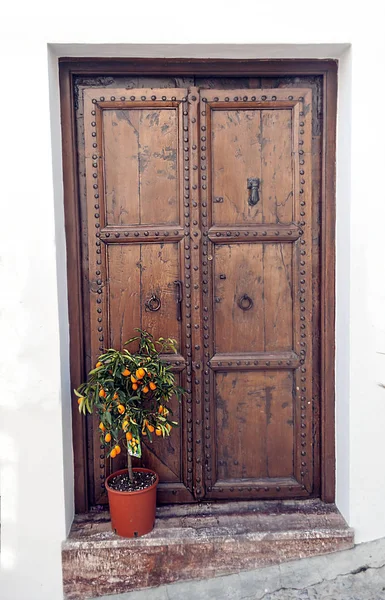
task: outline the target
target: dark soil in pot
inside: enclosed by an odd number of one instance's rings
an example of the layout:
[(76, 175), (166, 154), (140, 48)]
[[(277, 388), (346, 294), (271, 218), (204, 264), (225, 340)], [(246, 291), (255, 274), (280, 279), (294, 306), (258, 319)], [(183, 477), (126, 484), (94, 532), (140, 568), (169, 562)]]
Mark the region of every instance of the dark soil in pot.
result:
[(121, 473), (109, 479), (108, 485), (114, 490), (122, 492), (133, 492), (146, 489), (156, 482), (156, 474), (149, 472), (140, 472), (134, 471), (134, 481), (132, 482), (129, 480), (128, 473)]

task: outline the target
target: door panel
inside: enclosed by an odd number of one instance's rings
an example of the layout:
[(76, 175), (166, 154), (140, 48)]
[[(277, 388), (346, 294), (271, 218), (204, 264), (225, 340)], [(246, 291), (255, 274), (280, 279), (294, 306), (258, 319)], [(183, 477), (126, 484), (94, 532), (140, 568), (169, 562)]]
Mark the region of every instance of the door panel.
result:
[[(83, 89), (84, 147), (78, 163), (84, 165), (85, 199), (83, 214), (85, 303), (88, 367), (105, 347), (121, 347), (138, 326), (158, 336), (172, 336), (178, 341), (178, 355), (166, 355), (186, 392), (182, 405), (175, 404), (175, 416), (181, 425), (166, 442), (144, 443), (142, 463), (160, 473), (159, 502), (190, 502), (198, 500), (305, 497), (315, 494), (318, 484), (314, 477), (314, 447), (313, 375), (317, 380), (317, 345), (313, 354), (312, 340), (317, 338), (317, 297), (312, 298), (312, 284), (317, 289), (318, 254), (312, 251), (319, 232), (316, 215), (312, 215), (312, 175), (314, 156), (321, 146), (312, 142), (313, 105), (311, 88), (279, 87), (252, 88), (228, 89), (235, 82), (222, 80), (223, 90), (202, 81), (204, 87), (127, 89), (127, 85)], [(105, 458), (95, 420), (90, 429), (90, 477), (93, 503), (106, 502), (103, 482), (110, 469), (125, 465), (125, 456), (119, 456), (111, 466)], [(177, 310), (177, 280), (182, 283), (183, 298), (181, 314)]]
[(262, 352), (291, 350), (293, 345), (292, 292), (292, 244), (284, 244), (246, 243), (240, 244), (235, 243), (226, 245), (218, 244), (214, 245), (214, 294), (215, 352)]
[[(148, 330), (156, 337), (175, 337), (180, 354), (164, 356), (173, 366), (184, 386), (186, 362), (184, 333), (181, 324), (181, 316), (177, 311), (177, 281), (184, 283), (184, 232), (181, 218), (184, 193), (183, 180), (183, 106), (186, 102), (187, 89), (153, 90), (130, 90), (129, 97), (122, 96), (122, 89), (102, 89), (84, 90), (84, 129), (87, 214), (87, 245), (89, 298), (90, 364), (94, 362), (99, 353), (109, 347), (122, 348), (138, 327)], [(143, 463), (155, 466), (161, 475), (160, 500), (192, 501), (191, 482), (187, 483), (187, 407), (173, 406), (180, 425), (178, 432), (161, 446), (157, 441), (146, 444), (143, 453)], [(125, 466), (123, 453), (111, 465), (105, 457), (95, 416), (92, 435), (93, 457), (94, 503), (105, 502), (104, 480), (110, 469)]]
[[(211, 151), (213, 186), (213, 225), (269, 223), (291, 223), (293, 219), (292, 124), (292, 111), (284, 108), (273, 110), (255, 108), (249, 111), (246, 105), (242, 110), (211, 110)], [(246, 201), (249, 196), (247, 182), (249, 178), (257, 178), (261, 180), (259, 203), (252, 206)]]
[[(110, 342), (113, 347), (122, 347), (125, 341), (131, 337), (135, 326), (152, 332), (155, 338), (162, 337), (167, 330), (169, 336), (177, 340), (179, 349), (181, 345), (181, 328), (180, 323), (177, 319), (176, 302), (176, 287), (174, 282), (180, 278), (180, 251), (179, 244), (175, 243), (131, 244), (111, 244), (107, 246), (107, 254), (106, 259), (108, 266), (107, 282), (108, 286)], [(152, 311), (145, 306), (154, 296), (161, 302), (158, 310)]]
[[(294, 476), (294, 411), (292, 394), (293, 376), (291, 371), (270, 370), (272, 371), (254, 371), (216, 373), (216, 424), (218, 444), (218, 485), (229, 483), (238, 484), (246, 479), (249, 485), (262, 479)], [(248, 446), (244, 447), (247, 439)]]
[(103, 144), (105, 175), (105, 191), (107, 222), (108, 225), (120, 225), (172, 223), (179, 223), (178, 190), (178, 115), (177, 108), (171, 108), (103, 110)]
[(205, 109), (201, 114), (201, 132), (206, 148), (201, 157), (201, 169), (206, 175), (207, 187), (202, 189), (202, 204), (206, 201), (212, 212), (202, 232), (209, 260), (207, 287), (202, 286), (210, 315), (209, 356), (204, 365), (208, 374), (205, 392), (212, 397), (204, 419), (211, 432), (205, 455), (206, 498), (228, 498), (308, 496), (313, 489), (312, 406), (311, 382), (312, 364), (312, 301), (311, 268), (312, 263), (311, 166), (307, 160), (311, 152), (311, 92), (307, 89), (290, 89), (249, 90), (246, 97), (243, 90), (210, 90), (200, 92)]

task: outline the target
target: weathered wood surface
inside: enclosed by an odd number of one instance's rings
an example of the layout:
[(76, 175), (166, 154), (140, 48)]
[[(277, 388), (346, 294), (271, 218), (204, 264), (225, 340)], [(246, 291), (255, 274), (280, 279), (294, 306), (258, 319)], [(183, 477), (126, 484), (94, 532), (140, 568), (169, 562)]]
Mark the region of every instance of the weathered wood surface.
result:
[[(186, 359), (182, 326), (177, 310), (176, 281), (184, 281), (182, 242), (184, 235), (182, 215), (183, 197), (182, 99), (188, 93), (184, 88), (163, 90), (145, 89), (131, 91), (126, 100), (122, 100), (122, 89), (87, 89), (84, 93), (86, 202), (87, 212), (87, 254), (88, 258), (90, 354), (91, 364), (105, 347), (123, 348), (125, 342), (136, 333), (136, 327), (150, 331), (156, 337), (172, 337), (177, 340), (181, 361), (186, 365)], [(184, 484), (184, 462), (186, 430), (185, 410), (175, 406), (176, 415), (181, 425), (172, 438), (161, 445), (158, 441), (144, 447), (143, 462), (158, 471), (164, 485), (164, 498), (170, 500), (176, 495), (178, 501), (190, 501), (191, 493)], [(125, 460), (123, 453), (113, 464), (106, 459), (95, 416), (93, 420), (91, 455), (94, 478), (94, 503), (105, 502), (104, 477), (113, 469), (124, 466)]]
[(157, 108), (153, 109), (124, 109), (103, 111), (104, 159), (106, 185), (105, 189), (107, 225), (158, 224), (164, 223), (170, 224), (179, 222), (178, 189), (178, 142), (177, 111), (173, 109), (168, 110)]
[[(313, 493), (313, 444), (312, 381), (307, 374), (312, 372), (312, 175), (311, 162), (312, 110), (311, 90), (304, 88), (273, 88), (264, 90), (225, 89), (201, 90), (201, 98), (206, 110), (202, 111), (201, 127), (207, 143), (201, 167), (207, 175), (202, 200), (212, 207), (211, 218), (203, 229), (208, 238), (208, 253), (212, 258), (208, 280), (212, 333), (208, 332), (210, 355), (220, 361), (221, 356), (233, 355), (231, 372), (215, 375), (211, 367), (210, 391), (217, 404), (210, 403), (210, 442), (206, 444), (208, 461), (206, 467), (207, 496), (213, 498), (248, 496), (274, 493), (280, 497), (294, 493), (305, 495)], [(288, 374), (279, 364), (264, 377), (260, 366), (250, 362), (248, 371), (236, 367), (246, 353), (259, 356), (258, 362), (268, 363), (271, 352), (283, 353), (293, 351), (299, 360)], [(299, 237), (281, 236), (282, 230), (270, 231), (267, 240), (267, 226), (275, 224), (297, 224)], [(250, 178), (258, 179), (258, 195), (253, 199), (248, 191)], [(218, 226), (227, 227), (228, 244), (222, 237)], [(247, 242), (237, 243), (237, 235), (249, 238)], [(255, 229), (257, 223), (264, 224), (265, 232)]]
[[(293, 308), (292, 287), (292, 244), (241, 243), (229, 245), (215, 245), (214, 304), (215, 336), (215, 351), (220, 353), (285, 351), (293, 349), (293, 323), (292, 312)], [(249, 310), (241, 310), (239, 303), (246, 292), (254, 303)]]
[[(89, 366), (103, 347), (120, 346), (138, 325), (162, 336), (177, 338), (183, 363), (181, 382), (189, 391), (190, 403), (184, 402), (177, 441), (146, 451), (146, 462), (160, 470), (164, 485), (159, 500), (185, 502), (198, 498), (289, 497), (317, 494), (319, 487), (318, 395), (319, 385), (319, 244), (320, 152), (319, 119), (320, 91), (318, 83), (304, 77), (300, 83), (291, 79), (197, 79), (201, 87), (175, 88), (170, 80), (154, 80), (154, 90), (146, 77), (135, 88), (133, 78), (111, 79), (108, 85), (93, 87), (85, 78), (79, 89), (79, 167), (82, 202), (84, 301), (86, 352)], [(110, 467), (97, 451), (100, 436), (90, 428), (89, 435), (93, 503), (104, 502), (103, 477)], [(222, 440), (223, 420), (217, 400), (227, 397), (228, 426), (233, 441)], [(250, 207), (247, 181), (251, 176), (260, 178), (259, 201)], [(182, 321), (177, 320), (175, 279), (184, 284)], [(160, 311), (147, 311), (144, 304), (153, 293), (162, 300)], [(229, 456), (232, 444), (234, 457), (228, 472), (220, 462), (223, 453)], [(237, 392), (228, 397), (226, 382), (235, 378)], [(263, 387), (272, 387), (274, 415)], [(243, 430), (243, 419), (248, 413), (252, 416)], [(231, 365), (220, 364), (227, 356)]]

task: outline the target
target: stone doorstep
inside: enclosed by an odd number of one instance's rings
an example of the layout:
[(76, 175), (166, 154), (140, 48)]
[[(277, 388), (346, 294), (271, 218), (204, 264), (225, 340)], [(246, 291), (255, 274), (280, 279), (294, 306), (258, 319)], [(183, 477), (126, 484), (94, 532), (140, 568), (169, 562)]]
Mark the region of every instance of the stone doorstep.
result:
[(92, 513), (76, 516), (68, 539), (63, 543), (62, 552), (64, 593), (67, 600), (82, 600), (190, 579), (203, 579), (263, 567), (301, 558), (319, 555), (351, 548), (354, 544), (354, 534), (333, 504), (325, 504), (318, 500), (251, 501), (193, 505), (174, 505), (158, 507), (155, 528), (151, 533), (137, 539), (129, 539), (118, 537), (112, 532), (108, 512)]

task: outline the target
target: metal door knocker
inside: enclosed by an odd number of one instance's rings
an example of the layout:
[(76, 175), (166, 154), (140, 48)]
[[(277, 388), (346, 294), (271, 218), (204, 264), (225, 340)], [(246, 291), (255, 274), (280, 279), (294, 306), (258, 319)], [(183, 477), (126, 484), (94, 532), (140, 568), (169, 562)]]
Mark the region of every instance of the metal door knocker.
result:
[(244, 294), (238, 301), (238, 305), (242, 310), (246, 311), (251, 309), (253, 305), (253, 300), (246, 294)]
[(152, 294), (150, 298), (145, 303), (146, 310), (148, 310), (154, 312), (159, 310), (161, 306), (161, 301), (159, 297), (158, 297), (154, 294)]
[(260, 180), (261, 179), (252, 177), (247, 179), (247, 189), (251, 190), (249, 194), (248, 205), (252, 206), (256, 205), (259, 201), (260, 200), (259, 193), (260, 184)]

